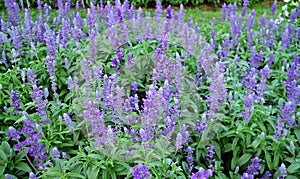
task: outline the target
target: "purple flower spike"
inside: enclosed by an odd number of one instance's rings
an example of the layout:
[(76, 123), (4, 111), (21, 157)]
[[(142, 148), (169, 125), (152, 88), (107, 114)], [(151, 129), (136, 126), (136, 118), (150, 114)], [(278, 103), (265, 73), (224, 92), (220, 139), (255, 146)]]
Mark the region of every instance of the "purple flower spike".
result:
[(145, 166), (144, 166), (141, 164), (140, 163), (137, 167), (133, 168), (130, 169), (131, 172), (134, 178), (135, 179), (139, 179), (150, 178), (151, 176), (152, 175), (148, 173), (149, 167)]
[(287, 176), (286, 166), (283, 164), (281, 164), (281, 165), (278, 170), (279, 170), (279, 171), (281, 175), (282, 178), (283, 176), (283, 178)]
[(188, 163), (189, 164), (188, 171), (191, 172), (194, 166), (193, 154), (192, 156), (193, 152), (193, 149), (191, 147), (187, 147), (189, 148), (185, 149), (185, 152), (189, 153), (188, 154), (188, 156), (186, 160)]
[(7, 133), (6, 131), (6, 135), (13, 138), (11, 139), (17, 142), (19, 141), (21, 132), (15, 129), (14, 127), (10, 126), (9, 129), (9, 130)]
[(29, 179), (38, 179), (35, 173), (31, 172), (29, 174)]
[(206, 171), (205, 169), (201, 168), (200, 167), (199, 171), (191, 176), (191, 179), (209, 179), (210, 176), (212, 176), (213, 172), (211, 169), (209, 169)]
[(54, 159), (58, 159), (62, 156), (61, 155), (58, 149), (56, 148), (58, 147), (54, 147), (52, 150), (52, 155)]
[(261, 170), (261, 166), (260, 164), (262, 161), (262, 159), (260, 159), (256, 157), (256, 158), (251, 159), (252, 164), (248, 166), (246, 172), (244, 173), (243, 174), (241, 178), (244, 179), (254, 179), (254, 176), (259, 174), (260, 168)]

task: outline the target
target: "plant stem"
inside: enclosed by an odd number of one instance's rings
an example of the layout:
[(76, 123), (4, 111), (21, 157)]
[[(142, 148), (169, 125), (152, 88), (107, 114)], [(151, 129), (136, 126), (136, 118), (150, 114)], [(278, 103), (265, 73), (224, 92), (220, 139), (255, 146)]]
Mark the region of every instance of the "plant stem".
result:
[(175, 159), (175, 157), (177, 154), (178, 150), (176, 148), (176, 150), (169, 165), (168, 168), (165, 173), (169, 172), (167, 171), (170, 170), (172, 164), (174, 159)]
[(26, 151), (22, 150), (24, 153), (27, 160), (32, 168), (33, 168), (36, 174), (38, 171), (34, 166), (31, 161), (27, 155), (28, 154), (24, 152)]

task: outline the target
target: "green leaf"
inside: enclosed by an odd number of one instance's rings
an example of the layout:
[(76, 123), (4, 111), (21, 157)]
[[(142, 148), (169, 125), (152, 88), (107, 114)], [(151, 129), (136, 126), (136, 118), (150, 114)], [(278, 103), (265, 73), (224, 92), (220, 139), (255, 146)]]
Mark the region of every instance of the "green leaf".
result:
[(68, 178), (80, 178), (84, 179), (86, 178), (82, 175), (78, 173), (68, 172), (70, 173), (67, 173)]
[(20, 162), (16, 164), (15, 167), (16, 168), (20, 170), (24, 171), (28, 173), (32, 171), (30, 167), (29, 168), (28, 164), (23, 162)]
[(276, 168), (278, 167), (279, 163), (280, 156), (279, 152), (275, 152), (274, 156), (273, 167)]
[(299, 178), (293, 175), (289, 175), (284, 179), (297, 179)]
[(25, 156), (25, 152), (21, 151), (15, 156), (15, 162), (17, 163), (21, 161), (24, 157)]
[(6, 167), (2, 166), (0, 166), (0, 176), (3, 175)]
[(234, 138), (232, 145), (232, 150), (234, 151), (236, 148), (237, 144), (239, 140), (239, 138)]
[(298, 141), (300, 141), (300, 129), (299, 128), (295, 128), (294, 131)]
[(2, 149), (0, 149), (0, 158), (2, 158), (6, 163), (8, 161), (8, 157)]
[(231, 170), (234, 170), (236, 166), (237, 160), (236, 162), (237, 158), (236, 155), (234, 155), (231, 161)]
[(3, 141), (1, 145), (2, 150), (5, 152), (8, 157), (10, 154), (10, 146), (7, 141)]
[(273, 165), (270, 153), (266, 151), (265, 152), (265, 156), (266, 160), (269, 170), (272, 170), (273, 169)]
[(237, 162), (238, 166), (241, 166), (248, 162), (252, 156), (251, 154), (245, 154), (239, 158)]
[(300, 169), (300, 163), (298, 162), (291, 164), (287, 169), (288, 173), (291, 174), (295, 173), (296, 171)]
[(99, 174), (99, 169), (101, 168), (93, 166), (89, 168), (88, 167), (87, 175), (88, 173), (88, 178), (94, 179), (95, 177), (96, 179)]
[(260, 141), (256, 140), (255, 140), (247, 147), (251, 146), (255, 149), (257, 149), (258, 145), (259, 147)]

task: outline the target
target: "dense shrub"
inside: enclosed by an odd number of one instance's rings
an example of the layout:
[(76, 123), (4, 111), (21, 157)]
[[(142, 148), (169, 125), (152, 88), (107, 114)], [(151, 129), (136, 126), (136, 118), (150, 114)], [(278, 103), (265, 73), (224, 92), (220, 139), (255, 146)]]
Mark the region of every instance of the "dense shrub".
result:
[(102, 5), (97, 8), (92, 4), (85, 12), (84, 16), (78, 13), (81, 9), (77, 6), (75, 11), (71, 11), (71, 6), (60, 3), (57, 11), (50, 10), (49, 6), (38, 3), (38, 17), (32, 17), (28, 8), (20, 18), (20, 7), (15, 3), (7, 4), (7, 15), (0, 18), (1, 65), (0, 70), (0, 178), (86, 178), (271, 178), (300, 178), (299, 142), (300, 136), (299, 122), (300, 118), (300, 63), (299, 59), (300, 33), (300, 5), (285, 18), (275, 18), (276, 2), (272, 5), (270, 16), (255, 17), (256, 13), (248, 10), (248, 1), (243, 2), (242, 12), (238, 14), (236, 5), (223, 5), (222, 23), (218, 24), (214, 19), (210, 26), (204, 25), (199, 28), (192, 20), (184, 21), (185, 13), (182, 5), (177, 13), (169, 6), (164, 12), (161, 3), (157, 2), (154, 18), (147, 12), (145, 16), (141, 8), (137, 10), (127, 2), (122, 4), (116, 1), (115, 5)]

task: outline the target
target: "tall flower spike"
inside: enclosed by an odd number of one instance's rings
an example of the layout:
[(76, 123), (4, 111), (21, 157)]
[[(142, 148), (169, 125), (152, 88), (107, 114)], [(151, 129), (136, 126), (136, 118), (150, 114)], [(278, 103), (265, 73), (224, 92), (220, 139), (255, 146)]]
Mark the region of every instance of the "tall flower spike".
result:
[(194, 166), (193, 154), (192, 156), (193, 152), (193, 149), (191, 147), (187, 147), (189, 148), (185, 149), (185, 152), (187, 152), (188, 156), (186, 160), (188, 162), (189, 168), (188, 166), (188, 171), (191, 172)]
[(276, 0), (275, 0), (273, 4), (272, 5), (271, 10), (271, 14), (274, 18), (275, 12), (276, 14), (277, 4)]
[(249, 4), (249, 1), (247, 0), (243, 0), (243, 4), (242, 11), (241, 15), (244, 16), (246, 15)]
[(222, 72), (222, 68), (221, 66), (222, 64), (217, 63), (214, 70), (214, 73), (211, 78), (211, 83), (209, 87), (208, 88), (210, 92), (210, 94), (207, 98), (207, 102), (209, 102), (209, 109), (208, 113), (209, 117), (214, 118), (214, 113), (218, 111), (220, 106), (221, 107), (224, 106), (226, 99), (226, 90), (224, 76)]
[(163, 10), (162, 9), (162, 5), (160, 1), (157, 1), (156, 4), (155, 17), (155, 21), (157, 21), (157, 22), (161, 20)]

